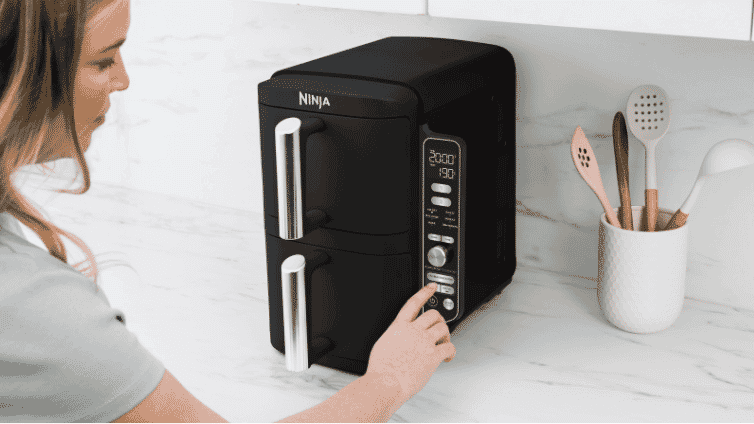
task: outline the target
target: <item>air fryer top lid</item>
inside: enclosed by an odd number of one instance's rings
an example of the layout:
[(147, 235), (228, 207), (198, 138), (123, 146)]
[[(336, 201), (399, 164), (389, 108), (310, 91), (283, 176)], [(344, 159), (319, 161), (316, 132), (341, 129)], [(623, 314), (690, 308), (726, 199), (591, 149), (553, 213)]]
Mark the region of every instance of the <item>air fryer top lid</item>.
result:
[(513, 58), (507, 50), (498, 46), (482, 43), (441, 38), (419, 37), (389, 37), (275, 72), (271, 78), (283, 75), (310, 75), (347, 78), (401, 85), (413, 90), (423, 105), (424, 113), (482, 87), (497, 88), (506, 74), (515, 73)]

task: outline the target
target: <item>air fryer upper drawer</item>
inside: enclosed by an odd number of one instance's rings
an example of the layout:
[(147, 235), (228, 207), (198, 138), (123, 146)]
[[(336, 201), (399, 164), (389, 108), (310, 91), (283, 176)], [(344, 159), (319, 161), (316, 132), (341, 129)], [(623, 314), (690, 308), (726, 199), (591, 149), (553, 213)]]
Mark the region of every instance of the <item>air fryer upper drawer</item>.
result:
[(275, 126), (283, 120), (292, 117), (304, 119), (317, 117), (324, 122), (324, 129), (309, 136), (308, 142), (302, 139), (300, 143), (305, 144), (305, 156), (301, 159), (304, 213), (313, 209), (321, 209), (331, 219), (323, 227), (363, 234), (394, 234), (408, 231), (411, 214), (417, 214), (416, 205), (411, 204), (411, 189), (415, 187), (419, 169), (410, 165), (416, 162), (414, 149), (418, 135), (412, 130), (414, 126), (408, 118), (380, 119), (364, 119), (271, 107), (259, 104), (264, 204), (265, 214), (278, 217), (278, 200), (275, 147)]
[[(270, 82), (282, 77), (310, 78), (315, 77), (329, 77), (333, 80), (350, 80), (404, 87), (412, 92), (419, 99), (418, 114), (423, 115), (480, 89), (495, 92), (516, 73), (512, 55), (504, 48), (489, 44), (455, 39), (410, 36), (406, 37), (389, 37), (274, 72)], [(267, 104), (263, 99), (260, 90), (260, 102)]]

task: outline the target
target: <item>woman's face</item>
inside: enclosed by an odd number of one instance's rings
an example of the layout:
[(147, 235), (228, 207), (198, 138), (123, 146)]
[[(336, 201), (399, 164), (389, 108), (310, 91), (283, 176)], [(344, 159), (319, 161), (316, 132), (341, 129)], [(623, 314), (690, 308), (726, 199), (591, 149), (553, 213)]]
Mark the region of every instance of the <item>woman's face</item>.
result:
[[(86, 151), (90, 145), (92, 132), (103, 124), (104, 115), (110, 107), (109, 95), (114, 91), (128, 89), (129, 79), (121, 55), (119, 46), (124, 42), (130, 25), (130, 0), (110, 0), (103, 3), (86, 24), (83, 47), (76, 77), (73, 101), (77, 133), (82, 151)], [(53, 153), (43, 148), (40, 153), (38, 163), (63, 157), (75, 157), (71, 141), (66, 144), (66, 151), (60, 152), (61, 146), (47, 146), (47, 149), (58, 150)], [(58, 139), (60, 132), (48, 138)], [(61, 124), (53, 128), (64, 128)]]

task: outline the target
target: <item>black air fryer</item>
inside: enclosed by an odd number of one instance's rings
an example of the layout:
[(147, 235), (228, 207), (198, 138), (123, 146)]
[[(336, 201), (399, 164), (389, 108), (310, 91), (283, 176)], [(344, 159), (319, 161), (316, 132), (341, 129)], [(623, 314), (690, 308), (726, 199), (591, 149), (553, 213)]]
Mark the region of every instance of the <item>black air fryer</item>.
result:
[(390, 37), (276, 72), (258, 86), (271, 344), (286, 357), (287, 370), (304, 371), (314, 363), (359, 375), (365, 374), (372, 347), (393, 321), (407, 300), (425, 285), (435, 281), (439, 288), (422, 310), (438, 309), (452, 331), (468, 315), (502, 291), (510, 282), (516, 268), (515, 245), (515, 64), (510, 52), (498, 46), (459, 40), (418, 37)]

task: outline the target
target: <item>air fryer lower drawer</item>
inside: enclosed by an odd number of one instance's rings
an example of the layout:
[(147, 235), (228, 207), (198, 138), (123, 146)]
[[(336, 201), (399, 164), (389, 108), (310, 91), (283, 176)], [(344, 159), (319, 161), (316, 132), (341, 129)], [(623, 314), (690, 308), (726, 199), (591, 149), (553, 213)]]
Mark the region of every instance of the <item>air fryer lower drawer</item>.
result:
[(307, 331), (310, 341), (322, 336), (329, 338), (335, 346), (332, 350), (316, 362), (321, 365), (360, 375), (366, 372), (370, 352), (374, 344), (391, 324), (406, 301), (421, 288), (416, 278), (412, 278), (411, 258), (410, 254), (388, 255), (368, 255), (304, 244), (297, 241), (284, 240), (266, 233), (267, 264), (271, 345), (281, 353), (285, 353), (282, 296), (281, 264), (290, 256), (300, 254), (308, 261), (317, 250), (329, 255), (329, 261), (314, 269), (305, 286), (307, 312)]

